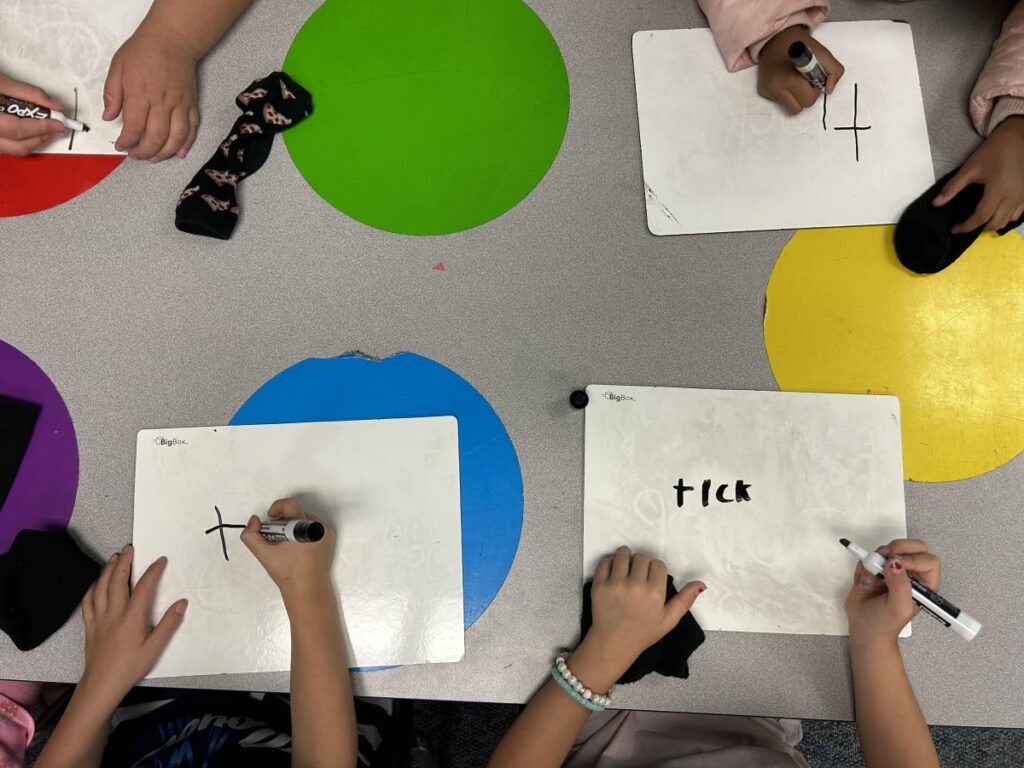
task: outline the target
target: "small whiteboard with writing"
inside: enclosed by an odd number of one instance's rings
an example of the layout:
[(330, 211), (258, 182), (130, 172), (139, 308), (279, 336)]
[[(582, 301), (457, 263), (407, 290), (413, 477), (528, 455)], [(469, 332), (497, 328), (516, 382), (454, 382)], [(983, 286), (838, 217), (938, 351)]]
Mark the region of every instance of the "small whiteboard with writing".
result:
[(757, 67), (728, 73), (709, 29), (639, 31), (632, 38), (648, 228), (654, 235), (662, 235), (896, 223), (903, 210), (935, 181), (912, 36), (909, 24), (886, 21), (823, 23), (814, 34), (847, 68), (834, 93), (794, 117), (757, 93)]
[(155, 618), (181, 596), (190, 600), (185, 620), (150, 677), (288, 670), (290, 662), (289, 623), (278, 590), (239, 538), (240, 531), (219, 524), (244, 524), (253, 513), (263, 519), (273, 500), (297, 495), (338, 531), (332, 577), (342, 611), (352, 667), (458, 661), (464, 653), (461, 526), (457, 423), (453, 416), (424, 418), (150, 430), (138, 434), (133, 541), (135, 552), (134, 580), (155, 559), (165, 554), (169, 561), (157, 591)]
[(77, 99), (77, 119), (90, 127), (90, 132), (75, 133), (72, 145), (70, 131), (38, 149), (39, 153), (108, 155), (119, 154), (113, 146), (122, 129), (120, 117), (108, 123), (102, 120), (104, 87), (111, 59), (120, 46), (132, 35), (150, 8), (151, 0), (4, 0), (0, 5), (0, 72), (8, 76), (38, 86), (64, 105), (64, 114), (74, 116)]
[(837, 541), (843, 536), (871, 549), (906, 534), (898, 399), (888, 396), (844, 395), (608, 386), (591, 385), (585, 427), (584, 568), (589, 578), (600, 559), (623, 544), (664, 560), (679, 584), (698, 578), (709, 586), (692, 611), (705, 630), (842, 635), (848, 632), (842, 602), (851, 585), (856, 561)]

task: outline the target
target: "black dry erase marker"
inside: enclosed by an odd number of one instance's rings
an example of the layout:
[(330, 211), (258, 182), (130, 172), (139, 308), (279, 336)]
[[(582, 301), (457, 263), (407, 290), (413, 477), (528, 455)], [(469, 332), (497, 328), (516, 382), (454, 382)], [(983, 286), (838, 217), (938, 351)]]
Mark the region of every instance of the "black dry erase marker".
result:
[(811, 85), (820, 90), (824, 89), (827, 82), (827, 75), (808, 46), (800, 40), (790, 45), (787, 52), (790, 59), (794, 66), (808, 81)]
[(267, 541), (287, 541), (301, 543), (308, 543), (320, 541), (325, 536), (325, 529), (323, 524), (317, 521), (301, 520), (292, 520), (283, 522), (262, 522), (260, 532)]
[(37, 119), (41, 120), (52, 119), (62, 123), (65, 127), (75, 131), (81, 131), (86, 132), (90, 130), (88, 126), (76, 120), (69, 118), (59, 111), (55, 111), (45, 107), (20, 99), (0, 93), (0, 113), (20, 118)]

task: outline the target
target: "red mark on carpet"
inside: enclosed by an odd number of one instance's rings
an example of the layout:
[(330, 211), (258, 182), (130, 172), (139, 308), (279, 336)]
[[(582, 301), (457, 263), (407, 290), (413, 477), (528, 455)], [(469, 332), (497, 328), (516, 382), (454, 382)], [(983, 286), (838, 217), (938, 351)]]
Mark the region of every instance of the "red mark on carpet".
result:
[(444, 271), (445, 267), (444, 263), (439, 262), (434, 265), (433, 270), (436, 271)]

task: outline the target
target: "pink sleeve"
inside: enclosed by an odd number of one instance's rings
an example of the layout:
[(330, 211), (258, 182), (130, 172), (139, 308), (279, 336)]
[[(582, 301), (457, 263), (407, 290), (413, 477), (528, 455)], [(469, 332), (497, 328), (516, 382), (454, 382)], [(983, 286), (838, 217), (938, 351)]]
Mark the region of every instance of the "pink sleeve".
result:
[(781, 30), (794, 25), (802, 24), (812, 27), (823, 21), (828, 11), (828, 0), (738, 0), (697, 0), (706, 16), (728, 70), (735, 71), (752, 66), (757, 60), (764, 43)]
[[(996, 101), (1003, 97), (1017, 97), (1005, 103), (1010, 104), (1024, 96), (1024, 3), (1018, 3), (1004, 22), (1000, 36), (993, 45), (991, 54), (983, 68), (971, 95), (969, 109), (975, 127), (983, 136), (987, 136), (995, 126), (991, 119)], [(1000, 114), (999, 118), (1005, 118), (1009, 114)]]

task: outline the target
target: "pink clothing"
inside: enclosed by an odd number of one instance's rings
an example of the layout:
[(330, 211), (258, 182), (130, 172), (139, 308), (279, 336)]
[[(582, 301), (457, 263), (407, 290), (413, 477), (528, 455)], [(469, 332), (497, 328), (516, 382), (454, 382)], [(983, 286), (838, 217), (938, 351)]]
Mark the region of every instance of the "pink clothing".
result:
[(25, 751), (34, 734), (35, 723), (26, 708), (35, 703), (38, 698), (40, 687), (38, 683), (28, 683), (13, 681), (0, 681), (0, 768), (22, 768)]
[[(757, 0), (697, 0), (706, 16), (729, 72), (752, 66), (756, 62), (765, 43), (778, 32), (790, 26), (805, 25), (812, 28), (825, 19), (829, 8), (829, 0)], [(1001, 120), (1012, 115), (1024, 114), (1024, 1), (1011, 11), (972, 92), (969, 108), (972, 121), (980, 134), (987, 136)]]
[(801, 721), (754, 717), (649, 712), (605, 711), (589, 718), (563, 768), (809, 768), (807, 761), (795, 748), (802, 735)]

